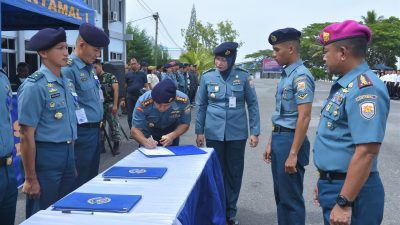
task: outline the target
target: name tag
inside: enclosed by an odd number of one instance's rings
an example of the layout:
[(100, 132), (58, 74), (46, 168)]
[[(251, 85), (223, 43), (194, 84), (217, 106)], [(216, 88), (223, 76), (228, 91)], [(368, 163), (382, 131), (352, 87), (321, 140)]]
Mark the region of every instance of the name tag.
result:
[(76, 115), (78, 122), (78, 124), (87, 123), (88, 121), (84, 108), (83, 108), (76, 110)]
[(236, 108), (236, 97), (234, 96), (230, 96), (229, 99), (229, 108)]

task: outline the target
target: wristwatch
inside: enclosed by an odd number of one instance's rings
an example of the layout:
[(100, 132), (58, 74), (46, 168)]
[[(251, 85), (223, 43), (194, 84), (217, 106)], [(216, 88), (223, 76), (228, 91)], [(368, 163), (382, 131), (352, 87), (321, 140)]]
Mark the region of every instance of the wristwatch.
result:
[(336, 200), (336, 203), (341, 207), (351, 207), (353, 206), (353, 202), (348, 200), (345, 196), (341, 195), (339, 195)]

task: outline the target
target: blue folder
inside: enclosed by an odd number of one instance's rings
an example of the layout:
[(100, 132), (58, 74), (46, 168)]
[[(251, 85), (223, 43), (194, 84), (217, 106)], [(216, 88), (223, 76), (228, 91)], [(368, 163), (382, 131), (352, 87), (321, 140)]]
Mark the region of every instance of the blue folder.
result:
[(126, 195), (106, 194), (84, 193), (74, 192), (56, 202), (53, 206), (53, 210), (70, 211), (79, 211), (102, 212), (127, 213), (134, 207), (141, 198), (141, 195)]
[(158, 167), (121, 167), (115, 166), (103, 173), (103, 177), (106, 178), (120, 178), (125, 179), (123, 178), (132, 179), (158, 179), (162, 177), (166, 173), (167, 169), (168, 168)]
[(167, 148), (175, 154), (175, 156), (188, 155), (204, 154), (208, 153), (207, 152), (195, 146), (191, 145), (184, 145), (182, 146), (168, 146)]

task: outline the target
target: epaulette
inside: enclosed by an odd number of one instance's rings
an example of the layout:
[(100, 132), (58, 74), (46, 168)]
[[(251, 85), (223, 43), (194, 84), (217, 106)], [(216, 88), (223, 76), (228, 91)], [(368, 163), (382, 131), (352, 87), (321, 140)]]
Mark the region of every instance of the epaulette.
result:
[(180, 96), (176, 96), (176, 101), (186, 104), (188, 100), (188, 98), (185, 98)]
[(141, 103), (141, 104), (143, 108), (148, 106), (152, 104), (153, 103), (153, 99), (151, 98), (150, 98), (142, 102)]
[(67, 61), (67, 65), (71, 66), (73, 64), (73, 60), (70, 56)]
[(248, 73), (250, 72), (242, 68), (236, 67), (237, 70)]
[(360, 89), (368, 86), (372, 86), (373, 84), (370, 78), (365, 74), (362, 74), (357, 77), (358, 88)]
[(36, 82), (45, 76), (44, 75), (44, 74), (40, 72), (36, 72), (34, 73), (28, 77), (31, 82)]
[(206, 71), (202, 73), (205, 74), (209, 72), (215, 71), (215, 68), (212, 68)]

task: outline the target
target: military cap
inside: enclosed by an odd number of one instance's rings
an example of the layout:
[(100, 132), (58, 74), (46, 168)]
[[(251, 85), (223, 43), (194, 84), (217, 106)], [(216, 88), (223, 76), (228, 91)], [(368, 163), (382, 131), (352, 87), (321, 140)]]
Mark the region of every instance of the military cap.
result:
[(346, 21), (339, 23), (334, 23), (329, 25), (322, 29), (320, 33), (319, 39), (321, 44), (326, 45), (337, 41), (354, 38), (365, 37), (368, 43), (370, 43), (372, 38), (372, 33), (368, 26), (360, 24), (358, 22), (351, 20), (346, 20)]
[(160, 82), (152, 89), (151, 94), (152, 98), (155, 102), (160, 104), (165, 103), (169, 103), (173, 101), (175, 99), (176, 95), (176, 91), (177, 89), (175, 85), (172, 80), (168, 79), (165, 79)]
[(234, 55), (237, 51), (238, 43), (234, 42), (226, 42), (222, 43), (218, 46), (215, 48), (213, 52), (215, 56), (230, 57), (228, 56)]
[(46, 28), (39, 31), (31, 38), (29, 44), (29, 48), (34, 51), (38, 51), (47, 50), (51, 48), (57, 44), (61, 42), (66, 42), (66, 33), (62, 27), (61, 27), (57, 29), (50, 28)]
[(183, 68), (185, 68), (191, 65), (188, 63), (183, 63)]
[(148, 70), (152, 70), (156, 69), (156, 66), (148, 66), (147, 68)]
[(79, 30), (79, 34), (83, 39), (86, 42), (92, 46), (100, 48), (101, 47), (105, 47), (109, 45), (110, 41), (108, 36), (104, 31), (97, 27), (88, 23), (84, 23), (80, 25)]
[(169, 63), (167, 63), (162, 67), (166, 69), (168, 68), (171, 68), (173, 66)]
[(279, 29), (275, 31), (272, 32), (269, 36), (268, 40), (271, 45), (273, 45), (288, 41), (299, 40), (301, 35), (301, 32), (294, 28), (285, 28), (283, 29)]

